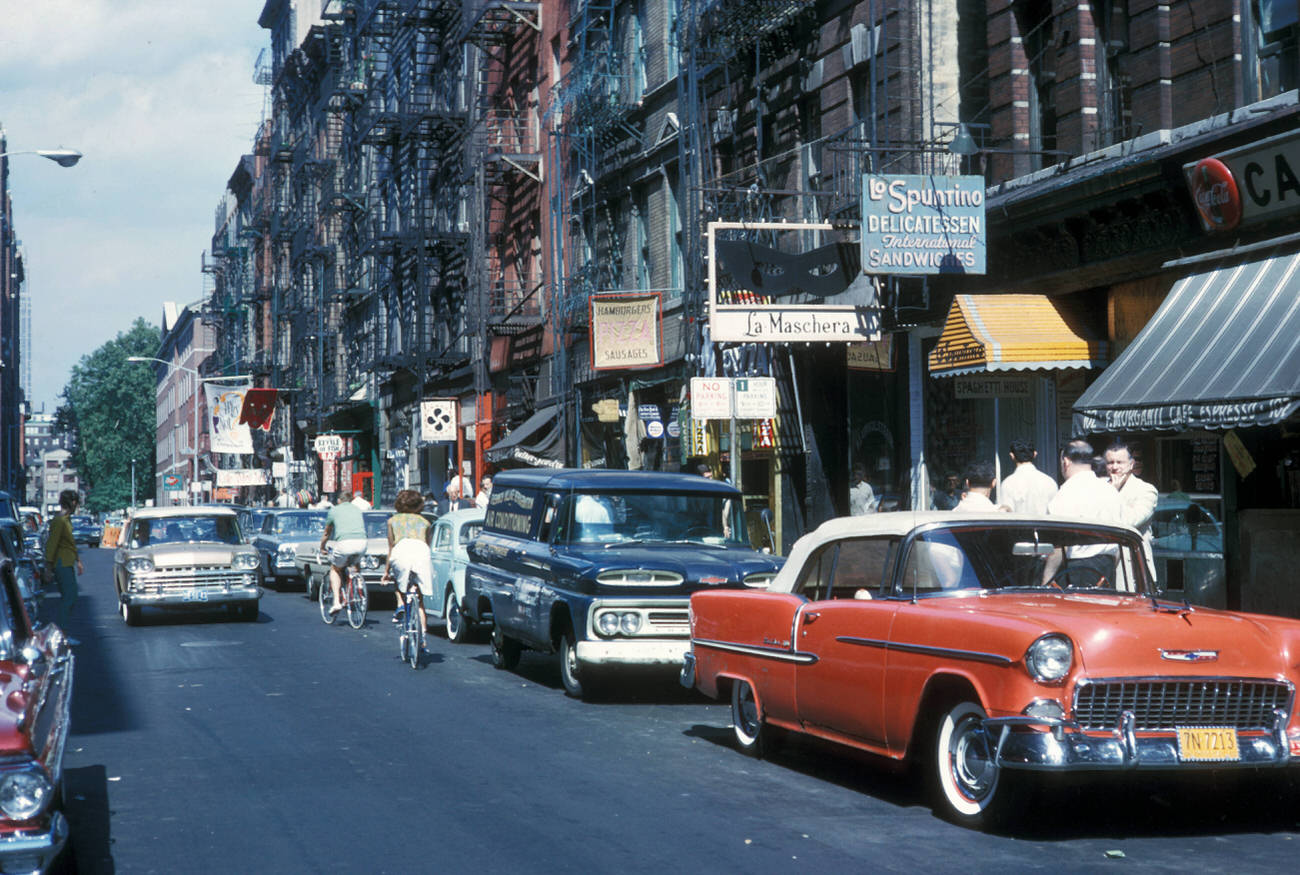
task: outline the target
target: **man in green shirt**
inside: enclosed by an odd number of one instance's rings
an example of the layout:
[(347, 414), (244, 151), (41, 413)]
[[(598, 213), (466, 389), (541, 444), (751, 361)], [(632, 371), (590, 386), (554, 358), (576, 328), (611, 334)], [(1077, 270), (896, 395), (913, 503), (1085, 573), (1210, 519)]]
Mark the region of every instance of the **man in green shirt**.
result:
[(367, 539), (362, 509), (352, 503), (352, 492), (342, 491), (337, 494), (336, 504), (330, 509), (320, 544), (321, 553), (325, 552), (328, 541), (333, 540), (328, 549), (330, 566), (329, 578), (333, 600), (330, 613), (337, 613), (342, 609), (341, 594), (341, 584), (348, 565), (359, 565), (361, 555), (365, 553), (367, 546)]

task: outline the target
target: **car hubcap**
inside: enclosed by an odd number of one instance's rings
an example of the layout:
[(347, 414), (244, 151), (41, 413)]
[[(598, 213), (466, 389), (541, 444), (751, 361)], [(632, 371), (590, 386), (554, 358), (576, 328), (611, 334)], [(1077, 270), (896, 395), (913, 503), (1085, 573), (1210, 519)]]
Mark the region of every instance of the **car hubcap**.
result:
[(742, 730), (747, 736), (754, 737), (757, 733), (759, 724), (757, 708), (752, 689), (746, 683), (740, 692), (739, 715), (738, 715)]
[(989, 747), (987, 735), (977, 719), (968, 715), (954, 730), (951, 752), (951, 772), (960, 791), (971, 799), (979, 800), (988, 794), (996, 778), (997, 770)]

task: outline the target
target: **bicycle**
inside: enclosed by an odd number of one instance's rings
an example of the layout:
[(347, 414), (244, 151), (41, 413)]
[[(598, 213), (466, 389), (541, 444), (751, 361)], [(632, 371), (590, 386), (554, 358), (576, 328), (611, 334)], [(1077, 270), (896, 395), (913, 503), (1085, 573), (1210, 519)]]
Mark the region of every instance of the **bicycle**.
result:
[[(344, 603), (344, 610), (347, 614), (349, 624), (355, 629), (360, 629), (364, 624), (368, 606), (368, 594), (365, 580), (356, 566), (348, 566), (348, 578), (341, 586), (340, 595)], [(332, 612), (332, 589), (328, 584), (328, 571), (319, 591), (319, 603), (322, 621), (329, 625), (333, 625), (338, 612)]]
[(399, 651), (402, 660), (409, 663), (413, 669), (418, 669), (424, 646), (425, 631), (419, 607), (422, 596), (417, 580), (412, 573), (408, 579), (404, 617), (398, 625)]

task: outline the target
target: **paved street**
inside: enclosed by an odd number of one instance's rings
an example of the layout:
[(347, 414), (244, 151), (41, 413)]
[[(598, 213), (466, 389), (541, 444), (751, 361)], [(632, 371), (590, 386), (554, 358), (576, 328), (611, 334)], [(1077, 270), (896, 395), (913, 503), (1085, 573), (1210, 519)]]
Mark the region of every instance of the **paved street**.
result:
[(321, 624), (316, 606), (298, 593), (267, 593), (257, 623), (242, 623), (219, 613), (199, 618), (150, 613), (143, 627), (127, 627), (116, 615), (110, 580), (111, 550), (85, 550), (87, 572), (71, 633), (81, 639), (67, 758), (69, 806), (81, 872), (590, 872), (967, 871), (984, 869), (1089, 871), (1107, 867), (1161, 871), (1237, 872), (1292, 869), (1299, 845), (1298, 811), (1253, 788), (1184, 792), (1168, 785), (1122, 793), (1113, 786), (1057, 794), (1026, 819), (1051, 814), (1047, 826), (1013, 837), (971, 833), (936, 819), (908, 780), (812, 744), (790, 743), (774, 761), (750, 761), (731, 747), (728, 708), (696, 698), (670, 683), (639, 687), (614, 701), (588, 705), (564, 697), (554, 659), (526, 654), (517, 674), (493, 670), (484, 643), (455, 646), (434, 635), (425, 667), (415, 672), (398, 661), (386, 603), (372, 614), (364, 631)]

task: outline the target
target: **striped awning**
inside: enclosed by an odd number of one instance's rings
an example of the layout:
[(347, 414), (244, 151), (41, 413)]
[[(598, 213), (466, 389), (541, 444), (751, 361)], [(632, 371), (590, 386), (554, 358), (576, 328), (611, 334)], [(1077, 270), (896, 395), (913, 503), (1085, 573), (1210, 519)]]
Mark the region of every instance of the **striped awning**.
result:
[(964, 294), (955, 296), (938, 343), (928, 358), (929, 372), (935, 376), (954, 376), (994, 372), (1099, 368), (1105, 365), (1106, 342), (1092, 336), (1051, 297), (1035, 294)]
[(1300, 410), (1300, 254), (1292, 253), (1224, 267), (1187, 277), (1177, 282), (1148, 324), (1122, 354), (1074, 404), (1076, 432), (1169, 431), (1265, 426), (1282, 422)]

